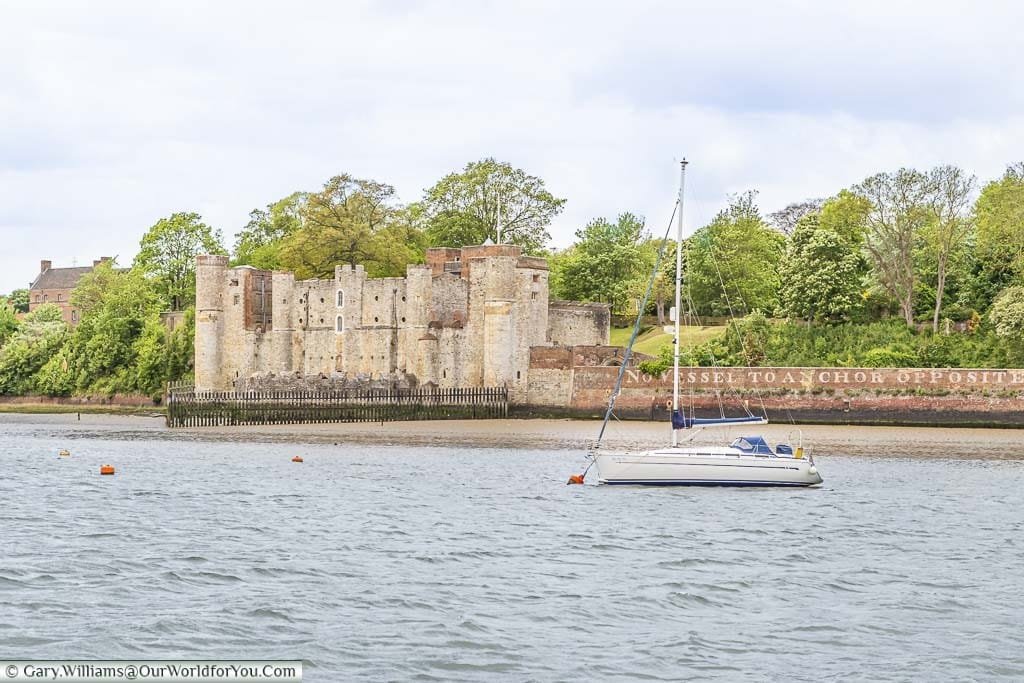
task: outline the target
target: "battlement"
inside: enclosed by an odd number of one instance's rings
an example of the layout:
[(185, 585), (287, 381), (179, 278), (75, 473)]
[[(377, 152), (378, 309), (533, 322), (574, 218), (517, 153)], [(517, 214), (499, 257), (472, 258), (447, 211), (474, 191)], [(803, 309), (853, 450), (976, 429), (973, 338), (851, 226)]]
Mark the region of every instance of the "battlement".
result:
[(532, 348), (563, 345), (607, 343), (608, 306), (549, 301), (547, 263), (542, 257), (524, 256), (519, 246), (486, 244), (459, 248), (428, 248), (424, 265), (409, 264), (405, 277), (368, 278), (362, 265), (338, 264), (331, 278), (296, 280), (293, 273), (265, 271), (247, 266), (228, 268), (226, 256), (198, 256), (196, 351), (196, 386), (201, 390), (229, 390), (247, 385), (247, 380), (266, 376), (364, 378), (405, 377), (414, 384), (453, 387), (508, 386), (512, 397), (525, 397)]

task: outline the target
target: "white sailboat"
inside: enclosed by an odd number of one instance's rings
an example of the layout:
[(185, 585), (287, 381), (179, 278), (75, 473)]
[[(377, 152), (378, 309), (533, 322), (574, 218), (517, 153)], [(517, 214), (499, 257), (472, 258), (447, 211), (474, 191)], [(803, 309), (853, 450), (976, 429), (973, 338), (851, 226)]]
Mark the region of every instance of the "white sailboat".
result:
[[(683, 210), (683, 194), (687, 161), (681, 163), (677, 216), (674, 340), (673, 386), (671, 443), (669, 447), (637, 452), (601, 452), (600, 442), (621, 386), (621, 373), (612, 396), (600, 435), (590, 454), (601, 484), (636, 485), (769, 486), (807, 487), (819, 484), (823, 481), (811, 456), (805, 453), (802, 443), (795, 445), (779, 444), (773, 449), (763, 437), (758, 435), (738, 437), (728, 446), (679, 447), (679, 431), (724, 426), (764, 425), (768, 418), (748, 413), (747, 417), (729, 418), (697, 418), (681, 410), (679, 372), (682, 270)], [(570, 483), (583, 483), (585, 472), (570, 479)], [(623, 368), (627, 365), (631, 349), (628, 349)]]

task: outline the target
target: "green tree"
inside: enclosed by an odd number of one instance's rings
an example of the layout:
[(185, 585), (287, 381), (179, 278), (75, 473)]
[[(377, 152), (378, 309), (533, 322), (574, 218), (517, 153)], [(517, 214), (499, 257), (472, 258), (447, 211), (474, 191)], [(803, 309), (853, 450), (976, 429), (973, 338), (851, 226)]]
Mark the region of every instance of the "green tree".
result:
[(757, 310), (774, 311), (777, 305), (780, 282), (778, 267), (784, 248), (784, 237), (764, 222), (755, 203), (756, 192), (751, 191), (731, 197), (730, 205), (687, 241), (687, 267), (684, 284), (698, 313), (714, 315), (737, 315)]
[(1002, 289), (1024, 275), (1024, 161), (1010, 166), (999, 180), (990, 182), (984, 186), (974, 206), (974, 215), (977, 232), (976, 248), (980, 269), (977, 275), (979, 293), (982, 307)]
[(850, 244), (859, 247), (864, 244), (868, 216), (872, 207), (871, 203), (866, 198), (844, 189), (834, 197), (830, 198), (823, 203), (818, 217), (818, 221), (821, 228), (834, 232)]
[(995, 300), (989, 312), (989, 317), (998, 336), (1012, 340), (1018, 343), (1024, 343), (1024, 286), (1012, 286), (1005, 289)]
[(962, 169), (952, 166), (939, 166), (929, 173), (932, 219), (924, 231), (924, 239), (933, 255), (936, 266), (935, 301), (933, 316), (933, 333), (938, 331), (950, 259), (964, 247), (972, 226), (968, 211), (971, 196), (976, 186), (976, 176), (968, 176)]
[(914, 289), (915, 285), (914, 246), (922, 230), (932, 218), (929, 202), (931, 195), (931, 185), (926, 175), (914, 170), (905, 168), (893, 173), (882, 173), (869, 177), (855, 188), (855, 193), (871, 202), (871, 209), (867, 216), (865, 245), (875, 276), (888, 295), (896, 301), (907, 326), (914, 324)]
[(226, 254), (220, 233), (202, 222), (201, 215), (194, 213), (174, 213), (170, 217), (161, 219), (148, 230), (141, 240), (139, 252), (132, 266), (153, 279), (161, 299), (173, 310), (181, 310), (195, 301), (195, 272), (196, 256), (202, 254)]
[(647, 236), (642, 219), (630, 213), (622, 213), (614, 223), (602, 218), (595, 219), (576, 232), (577, 242), (552, 264), (552, 284), (557, 296), (568, 299), (609, 303), (615, 313), (624, 311), (635, 289), (635, 281), (646, 278), (652, 264), (650, 250), (643, 247)]
[(6, 342), (18, 329), (18, 321), (15, 315), (15, 310), (8, 300), (0, 298), (0, 349)]
[(862, 291), (863, 262), (858, 246), (833, 230), (821, 227), (819, 215), (812, 214), (802, 219), (790, 239), (786, 255), (781, 264), (780, 310), (785, 315), (809, 321), (849, 319), (863, 303)]
[(427, 234), (431, 245), (456, 247), (482, 243), (488, 240), (522, 246), (527, 253), (539, 253), (551, 239), (547, 229), (551, 222), (562, 210), (566, 200), (557, 198), (546, 189), (544, 181), (506, 163), (488, 158), (467, 164), (462, 172), (447, 175), (426, 192), (422, 202), (428, 222)]
[(44, 304), (26, 316), (17, 330), (0, 350), (0, 394), (13, 395), (29, 393), (35, 388), (35, 375), (60, 349), (66, 340), (67, 328), (59, 308), (52, 304)]
[(299, 278), (332, 276), (337, 264), (364, 265), (370, 277), (403, 275), (407, 263), (422, 260), (422, 241), (410, 211), (396, 204), (394, 187), (372, 180), (357, 179), (345, 173), (328, 180), (321, 191), (307, 195), (300, 211), (302, 225), (279, 241), (276, 266), (294, 271)]
[(30, 296), (29, 289), (14, 289), (7, 298), (10, 303), (16, 312), (25, 313), (29, 311)]
[[(675, 242), (671, 241), (665, 243), (665, 249), (659, 269), (652, 287), (652, 298), (659, 325), (664, 325), (669, 321), (666, 312), (669, 307), (674, 306), (676, 265), (675, 252)], [(654, 239), (648, 241), (644, 246), (649, 253), (647, 259), (652, 265), (657, 258), (657, 254), (662, 244), (662, 239)], [(680, 306), (684, 311), (688, 310), (685, 300)], [(684, 268), (685, 272), (685, 250), (684, 252)], [(646, 286), (646, 280), (642, 283)]]
[(239, 265), (251, 265), (258, 268), (270, 270), (280, 268), (279, 248), (282, 241), (302, 228), (302, 212), (309, 195), (304, 192), (296, 192), (269, 205), (264, 209), (254, 209), (250, 214), (250, 220), (237, 236), (234, 247), (234, 262)]
[(81, 312), (81, 319), (60, 355), (52, 359), (40, 372), (39, 389), (52, 394), (93, 391), (105, 393), (143, 393), (153, 395), (158, 393), (166, 376), (159, 367), (164, 361), (154, 362), (154, 358), (163, 359), (166, 333), (159, 316), (161, 302), (156, 283), (142, 274), (141, 270), (117, 271), (108, 264), (103, 264), (84, 276), (70, 299)]

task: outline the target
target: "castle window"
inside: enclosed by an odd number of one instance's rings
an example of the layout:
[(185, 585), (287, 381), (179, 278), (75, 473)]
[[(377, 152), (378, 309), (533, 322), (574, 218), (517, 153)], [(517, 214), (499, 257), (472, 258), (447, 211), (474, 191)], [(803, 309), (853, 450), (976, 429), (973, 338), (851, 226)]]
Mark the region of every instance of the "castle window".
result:
[(285, 298), (282, 299), (282, 304), (287, 304), (287, 299)]
[(516, 374), (517, 381), (519, 379), (521, 379), (521, 371), (517, 371)]
[(303, 304), (304, 303), (304, 299), (302, 298), (299, 299), (299, 304)]
[(531, 292), (531, 298), (532, 300), (536, 300), (537, 298), (537, 292)]
[(406, 297), (404, 296), (402, 296), (401, 299), (402, 302), (405, 302), (406, 301)]
[(336, 306), (341, 309), (344, 305), (344, 299), (345, 299), (343, 290), (338, 290), (336, 297)]
[(406, 318), (404, 317), (402, 317), (401, 320), (402, 323), (406, 322)]
[(533, 282), (539, 282), (540, 277), (539, 274), (534, 274), (532, 277)]
[(58, 302), (62, 301), (63, 297), (64, 296), (60, 293), (58, 293), (57, 296), (57, 300)]
[(377, 301), (379, 300), (379, 296), (375, 295), (374, 300)]
[(299, 323), (301, 324), (303, 323), (303, 319), (301, 318), (299, 318)]
[(336, 317), (336, 332), (340, 333), (344, 332), (344, 318), (341, 314)]
[(322, 317), (320, 320), (321, 325), (322, 324), (324, 323), (324, 319)]
[(76, 310), (72, 310), (71, 314), (72, 322), (77, 322), (78, 320), (78, 311)]
[(323, 298), (321, 298), (320, 301), (321, 303), (325, 303), (325, 299)]
[(47, 302), (48, 300), (48, 296), (49, 295), (45, 294), (43, 296), (43, 302)]
[(374, 320), (375, 324), (377, 322), (379, 322), (379, 318), (377, 317), (375, 317)]
[(239, 280), (237, 279), (232, 279), (230, 282), (230, 286), (238, 286), (239, 282)]
[(446, 378), (446, 370), (443, 370), (442, 377), (445, 378)]
[(237, 306), (240, 302), (240, 295), (236, 294), (234, 295), (233, 296), (233, 304)]

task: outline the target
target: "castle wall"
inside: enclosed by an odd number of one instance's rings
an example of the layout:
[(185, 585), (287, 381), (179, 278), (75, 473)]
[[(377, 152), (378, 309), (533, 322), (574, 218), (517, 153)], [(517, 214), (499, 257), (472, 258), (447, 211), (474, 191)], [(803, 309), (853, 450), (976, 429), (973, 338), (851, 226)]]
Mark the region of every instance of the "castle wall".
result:
[(604, 304), (590, 304), (562, 301), (551, 301), (548, 310), (548, 341), (560, 345), (605, 345), (609, 344), (610, 326), (610, 308)]
[(201, 257), (197, 282), (197, 387), (221, 390), (253, 384), (247, 380), (263, 377), (318, 378), (348, 381), (389, 381), (407, 377), (414, 384), (433, 384), (443, 387), (509, 386), (513, 402), (528, 400), (531, 348), (549, 346), (553, 328), (557, 339), (584, 344), (607, 339), (597, 328), (607, 307), (573, 309), (569, 304), (549, 308), (547, 263), (542, 258), (522, 256), (520, 248), (509, 245), (481, 245), (473, 248), (428, 250), (427, 265), (410, 265), (404, 278), (367, 278), (363, 267), (337, 266), (333, 278), (296, 281), (291, 273), (261, 271), (247, 266), (229, 269), (223, 257)]

